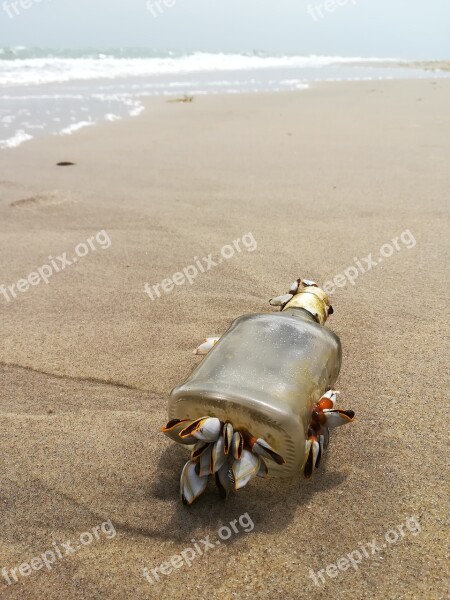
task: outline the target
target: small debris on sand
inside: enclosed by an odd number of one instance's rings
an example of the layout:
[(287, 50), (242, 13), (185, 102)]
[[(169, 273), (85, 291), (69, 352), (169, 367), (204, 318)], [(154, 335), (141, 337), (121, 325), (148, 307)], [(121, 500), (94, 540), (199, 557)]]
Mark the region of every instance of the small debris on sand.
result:
[(180, 98), (176, 98), (168, 100), (169, 103), (191, 103), (194, 101), (194, 97), (192, 96), (184, 95), (184, 96)]

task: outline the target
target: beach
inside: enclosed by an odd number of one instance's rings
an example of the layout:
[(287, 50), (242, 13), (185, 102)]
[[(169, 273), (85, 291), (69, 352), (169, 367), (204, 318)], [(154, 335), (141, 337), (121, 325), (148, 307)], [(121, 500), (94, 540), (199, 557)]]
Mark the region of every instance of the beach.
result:
[[(448, 349), (445, 345), (448, 316), (449, 101), (450, 80), (430, 79), (311, 84), (310, 89), (276, 93), (194, 96), (193, 102), (168, 102), (166, 97), (145, 98), (145, 111), (137, 117), (92, 126), (68, 136), (45, 136), (0, 152), (0, 267), (2, 332), (0, 405), (1, 411), (0, 537), (1, 595), (6, 599), (132, 598), (285, 599), (445, 599), (450, 591), (445, 551), (448, 528), (447, 427), (439, 425), (448, 385)], [(188, 454), (159, 433), (167, 418), (167, 395), (200, 361), (192, 352), (207, 336), (220, 335), (241, 314), (272, 311), (268, 299), (283, 293), (297, 276), (329, 284), (334, 312), (327, 324), (343, 341), (343, 364), (338, 383), (340, 406), (356, 410), (356, 422), (334, 433), (324, 462), (311, 481), (256, 480), (223, 503), (213, 486), (191, 507), (186, 509), (179, 500), (179, 474)], [(191, 565), (161, 567), (175, 556), (191, 556)], [(60, 545), (70, 540), (79, 549), (65, 553)], [(218, 532), (225, 526), (232, 532), (226, 540)], [(206, 551), (186, 554), (197, 543)], [(221, 544), (200, 544), (208, 536)]]

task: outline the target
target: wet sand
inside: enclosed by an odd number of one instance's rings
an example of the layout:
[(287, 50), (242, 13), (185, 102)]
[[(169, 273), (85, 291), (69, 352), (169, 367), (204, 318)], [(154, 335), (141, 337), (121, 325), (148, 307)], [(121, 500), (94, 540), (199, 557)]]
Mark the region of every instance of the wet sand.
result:
[[(9, 575), (0, 577), (1, 597), (16, 599), (234, 598), (441, 599), (448, 597), (448, 571), (445, 560), (448, 519), (447, 435), (445, 426), (436, 425), (444, 410), (448, 357), (443, 335), (448, 331), (448, 228), (450, 135), (448, 117), (450, 80), (324, 84), (299, 93), (198, 97), (191, 103), (168, 103), (163, 98), (151, 100), (139, 118), (86, 129), (70, 137), (37, 140), (0, 154), (0, 283), (14, 287), (17, 298), (0, 294), (2, 327), (1, 378), (0, 564)], [(199, 361), (191, 352), (207, 335), (220, 335), (237, 315), (270, 310), (268, 298), (283, 292), (297, 276), (338, 283), (331, 299), (335, 310), (327, 325), (342, 337), (344, 360), (339, 382), (341, 406), (356, 410), (357, 422), (334, 433), (326, 459), (312, 481), (257, 480), (223, 503), (213, 487), (189, 510), (180, 504), (177, 481), (187, 455), (158, 432), (167, 415), (167, 394)], [(252, 252), (244, 245), (231, 258), (166, 293), (171, 276), (250, 233), (258, 245)], [(218, 530), (236, 519), (238, 532), (193, 560), (150, 584), (143, 575), (203, 540), (219, 541)], [(62, 269), (34, 286), (17, 283), (53, 260)], [(55, 563), (33, 570), (19, 567), (53, 550)], [(366, 267), (351, 285), (343, 272), (358, 263)], [(255, 527), (244, 531), (238, 518), (247, 513)], [(111, 520), (116, 535), (107, 535), (99, 526)], [(69, 541), (80, 548), (66, 554), (60, 544)], [(152, 300), (143, 288), (160, 285)], [(73, 166), (55, 166), (60, 161), (74, 162)], [(58, 260), (66, 252), (70, 265)]]

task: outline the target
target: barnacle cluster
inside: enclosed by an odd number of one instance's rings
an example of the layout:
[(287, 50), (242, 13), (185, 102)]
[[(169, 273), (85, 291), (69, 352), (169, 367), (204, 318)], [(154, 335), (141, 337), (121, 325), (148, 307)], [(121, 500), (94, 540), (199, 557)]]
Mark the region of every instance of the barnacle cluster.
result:
[(217, 486), (222, 497), (226, 497), (232, 489), (238, 490), (246, 485), (254, 476), (266, 477), (268, 473), (265, 459), (274, 461), (279, 464), (284, 464), (284, 460), (264, 439), (255, 437), (245, 429), (235, 430), (230, 422), (221, 422), (218, 418), (206, 416), (193, 421), (187, 420), (172, 419), (161, 431), (172, 440), (185, 445), (193, 445), (190, 459), (185, 465), (182, 472), (180, 482), (180, 492), (183, 503), (189, 505), (205, 491), (210, 476), (214, 475)]

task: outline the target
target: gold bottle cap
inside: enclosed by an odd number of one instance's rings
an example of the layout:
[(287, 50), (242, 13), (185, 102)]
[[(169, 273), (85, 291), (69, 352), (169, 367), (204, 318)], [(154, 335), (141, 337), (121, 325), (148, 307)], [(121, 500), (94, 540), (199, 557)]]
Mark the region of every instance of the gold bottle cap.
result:
[(292, 308), (303, 308), (312, 314), (319, 324), (323, 325), (326, 321), (329, 315), (333, 312), (328, 295), (320, 288), (316, 286), (308, 286), (303, 288), (284, 306), (283, 311)]

